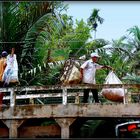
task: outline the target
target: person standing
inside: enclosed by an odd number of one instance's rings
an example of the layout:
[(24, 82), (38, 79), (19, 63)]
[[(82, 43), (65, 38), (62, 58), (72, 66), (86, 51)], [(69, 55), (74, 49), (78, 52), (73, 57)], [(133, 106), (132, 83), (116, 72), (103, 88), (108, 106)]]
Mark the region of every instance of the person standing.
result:
[(6, 51), (3, 51), (1, 55), (0, 62), (0, 77), (1, 87), (3, 85), (2, 82), (2, 77), (7, 64), (6, 63), (6, 58), (8, 54)]
[[(1, 55), (0, 62), (0, 87), (3, 87), (3, 83), (2, 78), (6, 65), (6, 58), (8, 54), (6, 51), (3, 51)], [(1, 108), (3, 101), (4, 93), (2, 92), (0, 92), (0, 110), (3, 108)]]
[[(109, 66), (106, 66), (100, 65), (97, 63), (100, 57), (97, 53), (93, 52), (92, 54), (91, 52), (91, 59), (88, 60), (83, 63), (80, 67), (81, 77), (82, 83), (87, 84), (96, 84), (95, 76), (96, 72), (96, 70), (101, 69), (107, 68), (105, 69), (110, 69), (112, 70), (113, 68)], [(84, 89), (84, 93), (83, 102), (86, 103), (88, 102), (89, 93), (91, 90), (93, 97), (93, 98), (95, 101), (95, 103), (99, 103), (98, 94), (98, 90), (96, 89)]]
[(8, 85), (10, 84), (8, 83), (18, 83), (18, 65), (15, 52), (15, 48), (12, 48), (11, 51), (11, 55), (10, 53), (7, 57), (6, 65), (7, 64), (5, 69), (4, 72), (2, 79), (4, 82), (4, 87)]

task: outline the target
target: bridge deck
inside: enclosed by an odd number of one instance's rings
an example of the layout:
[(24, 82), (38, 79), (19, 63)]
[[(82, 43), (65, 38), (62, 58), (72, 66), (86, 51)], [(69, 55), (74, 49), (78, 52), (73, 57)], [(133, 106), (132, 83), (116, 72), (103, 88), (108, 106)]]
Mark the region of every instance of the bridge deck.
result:
[[(113, 84), (111, 85), (75, 85), (63, 86), (59, 85), (49, 86), (36, 86), (22, 87), (0, 88), (0, 92), (6, 92), (6, 97), (5, 95), (4, 100), (8, 101), (9, 103), (5, 106), (2, 107), (0, 113), (0, 120), (8, 127), (9, 131), (9, 137), (12, 138), (17, 138), (18, 136), (18, 128), (22, 123), (28, 119), (36, 118), (54, 118), (61, 128), (61, 138), (69, 138), (70, 134), (70, 130), (69, 129), (71, 124), (79, 117), (83, 117), (102, 118), (106, 117), (121, 118), (139, 118), (140, 116), (140, 107), (139, 98), (137, 103), (128, 102), (127, 97), (127, 96), (131, 94), (132, 95), (131, 91), (134, 91), (131, 89), (135, 89), (135, 94), (140, 94), (139, 90), (140, 86), (139, 84)], [(112, 103), (108, 102), (100, 103), (78, 103), (80, 102), (70, 103), (68, 101), (68, 97), (71, 96), (75, 96), (75, 100), (77, 95), (78, 96), (82, 96), (82, 92), (81, 90), (89, 88), (95, 88), (99, 89), (106, 88), (118, 88), (118, 87), (126, 89), (128, 89), (123, 91), (125, 91), (124, 102), (122, 103)], [(33, 99), (38, 98), (36, 99), (44, 98), (44, 99), (52, 97), (55, 101), (56, 97), (61, 97), (62, 101), (57, 104), (48, 104), (44, 103), (40, 104), (35, 104), (34, 102), (31, 104), (17, 104), (16, 100), (23, 99), (21, 100)]]
[(37, 118), (48, 118), (52, 117), (57, 118), (65, 118), (70, 117), (68, 118), (75, 117), (73, 118), (78, 117), (117, 117), (130, 118), (128, 117), (136, 118), (140, 117), (140, 105), (139, 103), (123, 104), (103, 104), (105, 105), (98, 103), (90, 103), (85, 104), (81, 103), (82, 104), (69, 104), (65, 105), (61, 104), (55, 105), (54, 104), (50, 105), (22, 105), (14, 107), (3, 107), (2, 113), (1, 111), (0, 114), (0, 119), (18, 119)]

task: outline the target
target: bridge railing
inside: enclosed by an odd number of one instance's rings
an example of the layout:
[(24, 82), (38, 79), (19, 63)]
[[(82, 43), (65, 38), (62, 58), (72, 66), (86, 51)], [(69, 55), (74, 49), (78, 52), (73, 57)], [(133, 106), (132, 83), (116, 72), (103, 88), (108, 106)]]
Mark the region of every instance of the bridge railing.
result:
[[(19, 87), (14, 87), (0, 88), (0, 92), (4, 92), (5, 94), (7, 96), (4, 96), (4, 100), (10, 100), (10, 106), (12, 107), (16, 105), (16, 100), (21, 99), (28, 99), (41, 98), (58, 97), (62, 97), (62, 104), (66, 105), (68, 100), (68, 97), (71, 96), (83, 96), (83, 92), (80, 90), (87, 89), (94, 89), (111, 88), (122, 88), (127, 89), (127, 90), (126, 94), (125, 92), (124, 103), (127, 103), (127, 96), (131, 94), (139, 94), (140, 84), (93, 84), (95, 85), (91, 84), (87, 85), (83, 84), (79, 84), (75, 85), (71, 85), (65, 86), (61, 85), (43, 86), (37, 86)], [(134, 91), (136, 90), (137, 92), (129, 92), (128, 89), (133, 89)], [(38, 92), (42, 92), (40, 91), (44, 91), (48, 93), (39, 93), (38, 95)], [(7, 92), (11, 93), (8, 96), (6, 93), (9, 93)], [(73, 93), (69, 92), (69, 90), (73, 91)], [(27, 93), (30, 92), (30, 94)], [(78, 90), (80, 91), (77, 91)], [(55, 92), (56, 91), (58, 92)], [(23, 94), (20, 94), (21, 93)]]

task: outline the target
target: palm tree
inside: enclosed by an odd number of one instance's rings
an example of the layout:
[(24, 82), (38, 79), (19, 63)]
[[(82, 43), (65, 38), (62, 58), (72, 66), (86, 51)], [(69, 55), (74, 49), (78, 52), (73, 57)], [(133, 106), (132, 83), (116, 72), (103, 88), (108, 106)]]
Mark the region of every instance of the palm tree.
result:
[(93, 9), (93, 10), (90, 17), (88, 18), (88, 22), (91, 27), (92, 25), (92, 28), (95, 32), (94, 40), (96, 37), (96, 33), (98, 25), (98, 21), (101, 25), (103, 23), (104, 19), (103, 18), (99, 16), (99, 11), (101, 10), (97, 9)]
[[(31, 70), (32, 71), (24, 72), (27, 73), (32, 76), (27, 76), (30, 77), (34, 77), (35, 74), (37, 76), (39, 73), (40, 75), (40, 67), (42, 71), (46, 69), (46, 64), (47, 66), (50, 61), (53, 63), (59, 61), (63, 61), (69, 58), (70, 57), (69, 55), (70, 53), (77, 58), (79, 58), (81, 55), (86, 53), (84, 46), (85, 42), (86, 42), (90, 35), (89, 25), (88, 27), (83, 21), (83, 20), (76, 22), (76, 26), (74, 29), (71, 25), (71, 21), (67, 15), (62, 15), (63, 20), (66, 27), (67, 28), (63, 29), (60, 28), (63, 28), (60, 25), (57, 27), (54, 21), (56, 21), (56, 19), (50, 15), (48, 20), (50, 32), (48, 32), (48, 28), (44, 28), (44, 29), (40, 34), (38, 37), (38, 38), (37, 42), (35, 46), (36, 46), (38, 50), (39, 48), (38, 57), (34, 58), (37, 61), (41, 60), (40, 61), (39, 65)], [(61, 72), (59, 71), (57, 71), (61, 68), (57, 65), (53, 65), (55, 66), (54, 69), (51, 69), (48, 65), (47, 68), (49, 71), (47, 77), (45, 77), (46, 73), (41, 79), (44, 79), (47, 81), (43, 83), (52, 84), (57, 83), (57, 80), (59, 80), (59, 77), (54, 74), (59, 73)], [(32, 34), (34, 37), (34, 32), (38, 32), (38, 30), (35, 31), (33, 27), (28, 37), (28, 38), (32, 38)], [(52, 81), (53, 77), (55, 77), (55, 80)], [(45, 21), (43, 17), (43, 19), (39, 21)], [(79, 52), (79, 47), (80, 49), (82, 45), (82, 48)], [(48, 83), (47, 80), (48, 82), (50, 78), (50, 82)], [(60, 24), (58, 21), (56, 22), (59, 24)], [(37, 24), (34, 26), (37, 27)], [(43, 25), (43, 23), (39, 25)], [(59, 29), (61, 29), (61, 30), (59, 32)], [(41, 83), (43, 82), (40, 80)], [(47, 53), (48, 51), (49, 53), (49, 54)], [(31, 39), (26, 39), (29, 40)], [(46, 43), (43, 42), (45, 41)], [(45, 65), (43, 64), (46, 63)]]
[(137, 26), (132, 26), (134, 27), (130, 28), (127, 30), (129, 34), (126, 36), (127, 46), (131, 55), (132, 56), (128, 59), (130, 59), (129, 63), (130, 61), (129, 65), (130, 73), (129, 73), (123, 78), (126, 80), (128, 81), (126, 82), (136, 83), (140, 83), (140, 61), (139, 63), (140, 55), (140, 28)]
[(132, 71), (136, 73), (137, 74), (139, 73), (140, 65), (139, 61), (140, 57), (140, 28), (137, 26), (135, 26), (127, 30), (129, 34), (127, 37), (127, 44), (130, 49), (131, 47), (131, 61), (132, 59), (131, 63), (131, 67)]
[[(1, 24), (1, 33), (2, 33), (0, 37), (1, 45), (3, 49), (8, 51), (10, 47), (15, 46), (19, 64), (19, 69), (20, 73), (24, 70), (32, 68), (39, 63), (39, 61), (35, 61), (37, 59), (32, 55), (36, 55), (35, 54), (34, 52), (38, 51), (37, 47), (39, 47), (39, 41), (40, 43), (40, 47), (42, 44), (42, 48), (44, 45), (40, 39), (44, 40), (41, 37), (43, 36), (48, 39), (49, 43), (51, 39), (51, 33), (54, 34), (54, 32), (60, 33), (62, 30), (61, 28), (63, 27), (61, 21), (59, 20), (62, 20), (55, 17), (54, 9), (58, 8), (61, 2), (1, 2), (1, 5), (3, 10), (1, 18), (2, 19)], [(35, 58), (34, 60), (31, 58)], [(32, 59), (33, 61), (29, 61)]]

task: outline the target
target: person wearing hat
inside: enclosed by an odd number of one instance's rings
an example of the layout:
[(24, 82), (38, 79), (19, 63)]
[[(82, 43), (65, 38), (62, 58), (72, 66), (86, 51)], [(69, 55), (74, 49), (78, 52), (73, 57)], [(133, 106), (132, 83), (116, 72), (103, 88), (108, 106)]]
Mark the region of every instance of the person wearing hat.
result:
[[(96, 70), (101, 69), (105, 69), (103, 68), (111, 69), (112, 71), (112, 67), (108, 66), (99, 65), (97, 62), (99, 61), (97, 60), (101, 57), (96, 53), (94, 52), (90, 54), (91, 58), (91, 59), (88, 60), (83, 63), (80, 68), (81, 76), (82, 83), (87, 84), (96, 84), (95, 77)], [(88, 102), (89, 93), (91, 90), (93, 97), (93, 98), (95, 102), (95, 103), (99, 103), (98, 94), (98, 90), (96, 89), (84, 89), (84, 93), (83, 102), (86, 103)]]

